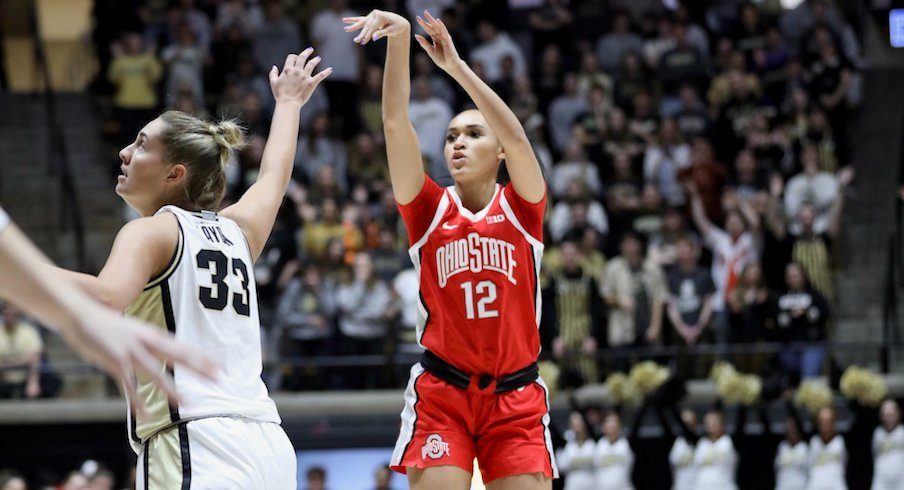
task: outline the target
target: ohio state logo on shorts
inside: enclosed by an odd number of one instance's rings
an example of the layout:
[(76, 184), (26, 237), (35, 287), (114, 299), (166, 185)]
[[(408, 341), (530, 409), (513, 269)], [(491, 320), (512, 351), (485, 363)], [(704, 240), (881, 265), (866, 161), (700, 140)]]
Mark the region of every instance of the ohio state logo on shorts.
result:
[(450, 454), (448, 443), (444, 442), (439, 434), (431, 434), (426, 438), (426, 442), (422, 448), (422, 459), (427, 459), (428, 457), (432, 459), (439, 459), (444, 455), (449, 456)]

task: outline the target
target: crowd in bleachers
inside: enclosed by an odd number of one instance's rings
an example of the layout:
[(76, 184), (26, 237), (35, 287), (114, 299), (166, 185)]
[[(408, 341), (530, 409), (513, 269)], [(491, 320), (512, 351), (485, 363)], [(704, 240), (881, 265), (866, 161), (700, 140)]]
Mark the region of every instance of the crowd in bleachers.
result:
[[(385, 355), (415, 353), (416, 278), (406, 253), (407, 239), (389, 184), (380, 108), (384, 46), (357, 46), (343, 29), (342, 17), (384, 7), (410, 16), (428, 7), (444, 19), (463, 57), (510, 104), (526, 129), (548, 177), (550, 195), (543, 266), (543, 355), (560, 363), (564, 384), (594, 382), (642, 357), (673, 361), (657, 351), (682, 353), (698, 345), (722, 347), (763, 342), (804, 342), (772, 356), (749, 354), (732, 359), (745, 371), (807, 377), (823, 372), (835, 298), (834, 278), (841, 210), (853, 179), (848, 123), (859, 99), (860, 49), (856, 32), (829, 0), (806, 0), (792, 10), (773, 10), (742, 0), (695, 2), (552, 0), (455, 2), (447, 0), (177, 0), (97, 1), (95, 39), (101, 71), (92, 87), (106, 111), (111, 155), (163, 109), (176, 109), (200, 115), (237, 118), (248, 130), (249, 143), (230, 168), (227, 203), (254, 182), (273, 105), (265, 73), (288, 53), (312, 44), (334, 72), (303, 110), (293, 180), (269, 242), (255, 268), (272, 386), (291, 390), (395, 386), (405, 377), (381, 368)], [(453, 114), (469, 105), (462, 91), (414, 47), (411, 113), (429, 172), (440, 184), (451, 184), (442, 153), (445, 126)], [(303, 361), (313, 356), (341, 356), (351, 365), (365, 365), (367, 376), (340, 369), (318, 370)], [(706, 359), (679, 355), (675, 366), (682, 377), (705, 375)]]

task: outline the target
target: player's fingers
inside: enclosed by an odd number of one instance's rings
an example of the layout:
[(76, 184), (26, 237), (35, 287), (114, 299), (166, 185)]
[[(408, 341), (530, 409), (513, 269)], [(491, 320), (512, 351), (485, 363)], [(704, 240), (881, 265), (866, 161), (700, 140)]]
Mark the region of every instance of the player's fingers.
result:
[(150, 382), (165, 392), (168, 398), (174, 402), (178, 402), (179, 398), (172, 378), (166, 370), (162, 368), (160, 361), (144, 350), (139, 350), (132, 353), (132, 360), (135, 367), (135, 372), (144, 374), (148, 377)]
[(278, 78), (279, 72), (278, 68), (274, 65), (273, 65), (269, 73), (268, 72), (268, 77), (271, 85), (275, 83)]
[(315, 56), (308, 61), (304, 67), (304, 71), (309, 75), (313, 72), (314, 68), (319, 64), (321, 60), (321, 56)]
[(333, 69), (332, 67), (328, 67), (315, 75), (313, 79), (315, 83), (315, 87), (332, 73)]
[(315, 50), (311, 47), (309, 47), (304, 50), (300, 52), (295, 60), (295, 67), (302, 68), (305, 66), (309, 57), (313, 52)]
[(299, 55), (292, 53), (288, 55), (287, 55), (286, 59), (284, 63), (283, 72), (292, 67), (295, 66), (296, 61)]
[(207, 356), (188, 346), (181, 344), (171, 337), (165, 336), (161, 336), (161, 338), (147, 339), (143, 339), (144, 345), (155, 359), (161, 362), (168, 360), (174, 364), (188, 369), (209, 379), (214, 380), (218, 377), (219, 366)]
[(425, 38), (419, 34), (415, 34), (415, 38), (418, 43), (424, 50), (428, 52), (428, 54), (432, 54), (434, 49), (433, 45)]

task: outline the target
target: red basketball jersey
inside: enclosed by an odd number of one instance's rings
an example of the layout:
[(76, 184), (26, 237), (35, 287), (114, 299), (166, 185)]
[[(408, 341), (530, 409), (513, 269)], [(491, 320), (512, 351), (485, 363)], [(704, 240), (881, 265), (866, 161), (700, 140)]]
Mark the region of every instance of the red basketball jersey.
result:
[(410, 242), (409, 254), (419, 275), (421, 296), (418, 319), (418, 339), (421, 345), (460, 369), (473, 374), (490, 374), (497, 377), (517, 371), (536, 361), (540, 348), (538, 328), (540, 319), (541, 303), (538, 281), (543, 248), (542, 227), (546, 198), (535, 204), (529, 203), (515, 193), (513, 187), (497, 185), (493, 198), (483, 210), (473, 213), (463, 207), (453, 187), (443, 189), (428, 177), (418, 196), (410, 203), (399, 208), (408, 230)]

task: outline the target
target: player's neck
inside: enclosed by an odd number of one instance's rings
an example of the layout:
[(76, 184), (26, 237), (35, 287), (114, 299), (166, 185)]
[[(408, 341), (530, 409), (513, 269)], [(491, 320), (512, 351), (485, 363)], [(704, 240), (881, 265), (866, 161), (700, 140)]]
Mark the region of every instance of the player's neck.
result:
[(456, 182), (455, 186), (455, 190), (461, 200), (462, 206), (475, 214), (486, 207), (492, 199), (496, 189), (496, 181), (487, 181), (485, 182), (471, 182), (465, 185)]

